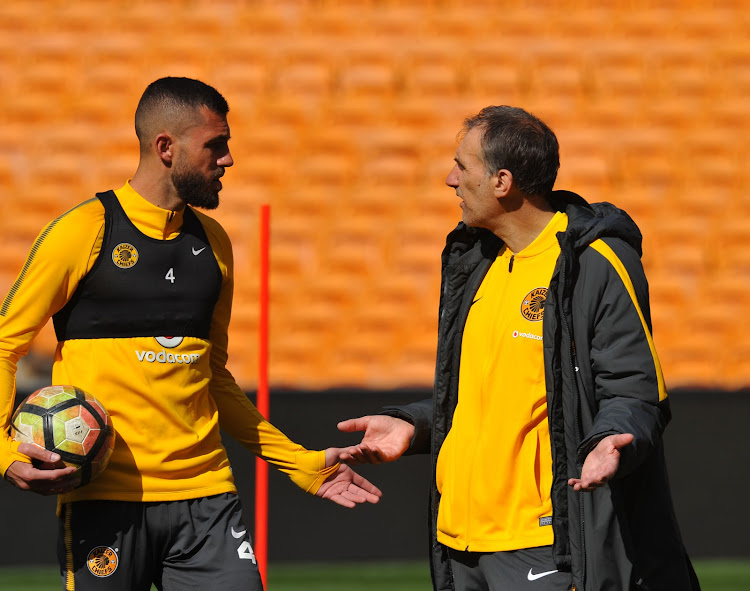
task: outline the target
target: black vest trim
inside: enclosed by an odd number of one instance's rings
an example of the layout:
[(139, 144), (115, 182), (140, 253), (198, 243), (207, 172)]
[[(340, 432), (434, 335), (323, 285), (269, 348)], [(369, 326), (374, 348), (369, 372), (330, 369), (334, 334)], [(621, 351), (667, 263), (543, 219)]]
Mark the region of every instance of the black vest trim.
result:
[(127, 216), (113, 191), (97, 194), (105, 209), (105, 226), (100, 253), (90, 272), (82, 279), (71, 299), (53, 318), (58, 341), (73, 339), (122, 338), (145, 336), (189, 336), (208, 339), (214, 307), (218, 299), (222, 283), (221, 273), (204, 228), (190, 207), (186, 206), (180, 235), (171, 241), (154, 239), (141, 233)]

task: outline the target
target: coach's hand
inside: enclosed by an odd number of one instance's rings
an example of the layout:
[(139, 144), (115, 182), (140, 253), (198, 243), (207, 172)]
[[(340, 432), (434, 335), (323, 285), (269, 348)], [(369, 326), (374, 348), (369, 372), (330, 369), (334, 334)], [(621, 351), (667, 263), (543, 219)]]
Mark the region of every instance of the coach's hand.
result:
[(80, 482), (80, 476), (77, 468), (65, 466), (59, 455), (31, 443), (21, 443), (18, 448), (18, 452), (30, 458), (33, 464), (15, 460), (6, 471), (5, 478), (19, 489), (32, 491), (44, 495), (62, 494), (72, 491)]
[(606, 436), (588, 454), (582, 467), (581, 478), (570, 478), (567, 483), (577, 491), (591, 492), (597, 488), (604, 486), (616, 473), (620, 463), (620, 449), (630, 444), (635, 439), (631, 433)]
[[(346, 465), (342, 463), (337, 470), (327, 478), (317, 491), (316, 496), (326, 499), (348, 508), (352, 508), (359, 504), (367, 502), (372, 503), (377, 503), (382, 495), (380, 489)], [(329, 448), (325, 450), (326, 466), (332, 466), (337, 463), (342, 450), (338, 448)]]
[(402, 419), (385, 415), (372, 415), (346, 420), (338, 423), (338, 430), (345, 432), (365, 431), (361, 444), (342, 449), (339, 457), (341, 461), (353, 464), (369, 463), (375, 464), (395, 461), (407, 450), (414, 434), (414, 425)]

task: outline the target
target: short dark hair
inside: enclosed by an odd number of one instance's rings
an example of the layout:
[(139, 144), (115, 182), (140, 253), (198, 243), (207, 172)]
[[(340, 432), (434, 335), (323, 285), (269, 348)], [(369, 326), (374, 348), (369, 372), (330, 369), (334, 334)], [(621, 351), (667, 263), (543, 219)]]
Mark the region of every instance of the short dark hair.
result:
[(507, 106), (488, 106), (472, 117), (467, 118), (464, 122), (464, 133), (478, 127), (482, 133), (480, 141), (483, 161), (488, 174), (493, 175), (503, 168), (512, 172), (515, 186), (524, 194), (546, 197), (550, 194), (554, 185), (559, 167), (559, 148), (556, 136), (548, 126), (535, 116), (520, 108)]
[(189, 109), (197, 109), (204, 106), (217, 114), (224, 116), (229, 112), (229, 106), (224, 97), (214, 88), (198, 80), (182, 77), (164, 77), (153, 82), (146, 88), (138, 104), (135, 115), (135, 124), (136, 134), (141, 142), (147, 140), (149, 121), (157, 113), (162, 115), (172, 113), (176, 116), (182, 111)]

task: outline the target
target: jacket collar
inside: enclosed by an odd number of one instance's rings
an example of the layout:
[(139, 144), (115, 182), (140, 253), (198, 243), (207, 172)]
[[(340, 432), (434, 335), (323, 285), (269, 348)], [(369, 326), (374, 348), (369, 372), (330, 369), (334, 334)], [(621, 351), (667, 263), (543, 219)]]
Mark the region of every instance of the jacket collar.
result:
[[(568, 215), (568, 227), (564, 235), (564, 240), (580, 251), (594, 241), (605, 237), (620, 238), (634, 248), (640, 257), (642, 253), (642, 235), (638, 227), (625, 211), (608, 202), (588, 204), (579, 194), (568, 191), (553, 191), (549, 199), (556, 210), (564, 212)], [(463, 260), (464, 255), (479, 243), (482, 257), (494, 259), (503, 243), (498, 237), (488, 230), (482, 228), (470, 227), (462, 222), (447, 236), (446, 246), (443, 252), (443, 265), (456, 264)]]

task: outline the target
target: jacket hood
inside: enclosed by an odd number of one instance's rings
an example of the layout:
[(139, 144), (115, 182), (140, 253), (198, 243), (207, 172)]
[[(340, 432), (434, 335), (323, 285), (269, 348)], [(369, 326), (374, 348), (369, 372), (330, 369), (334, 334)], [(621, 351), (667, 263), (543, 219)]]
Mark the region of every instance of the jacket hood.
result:
[(642, 235), (637, 225), (625, 211), (608, 202), (589, 204), (580, 196), (575, 193), (567, 191), (553, 191), (550, 200), (555, 208), (566, 213), (569, 221), (567, 233), (576, 250), (580, 250), (600, 238), (608, 237), (613, 238), (620, 238), (634, 248), (638, 255), (642, 257)]

